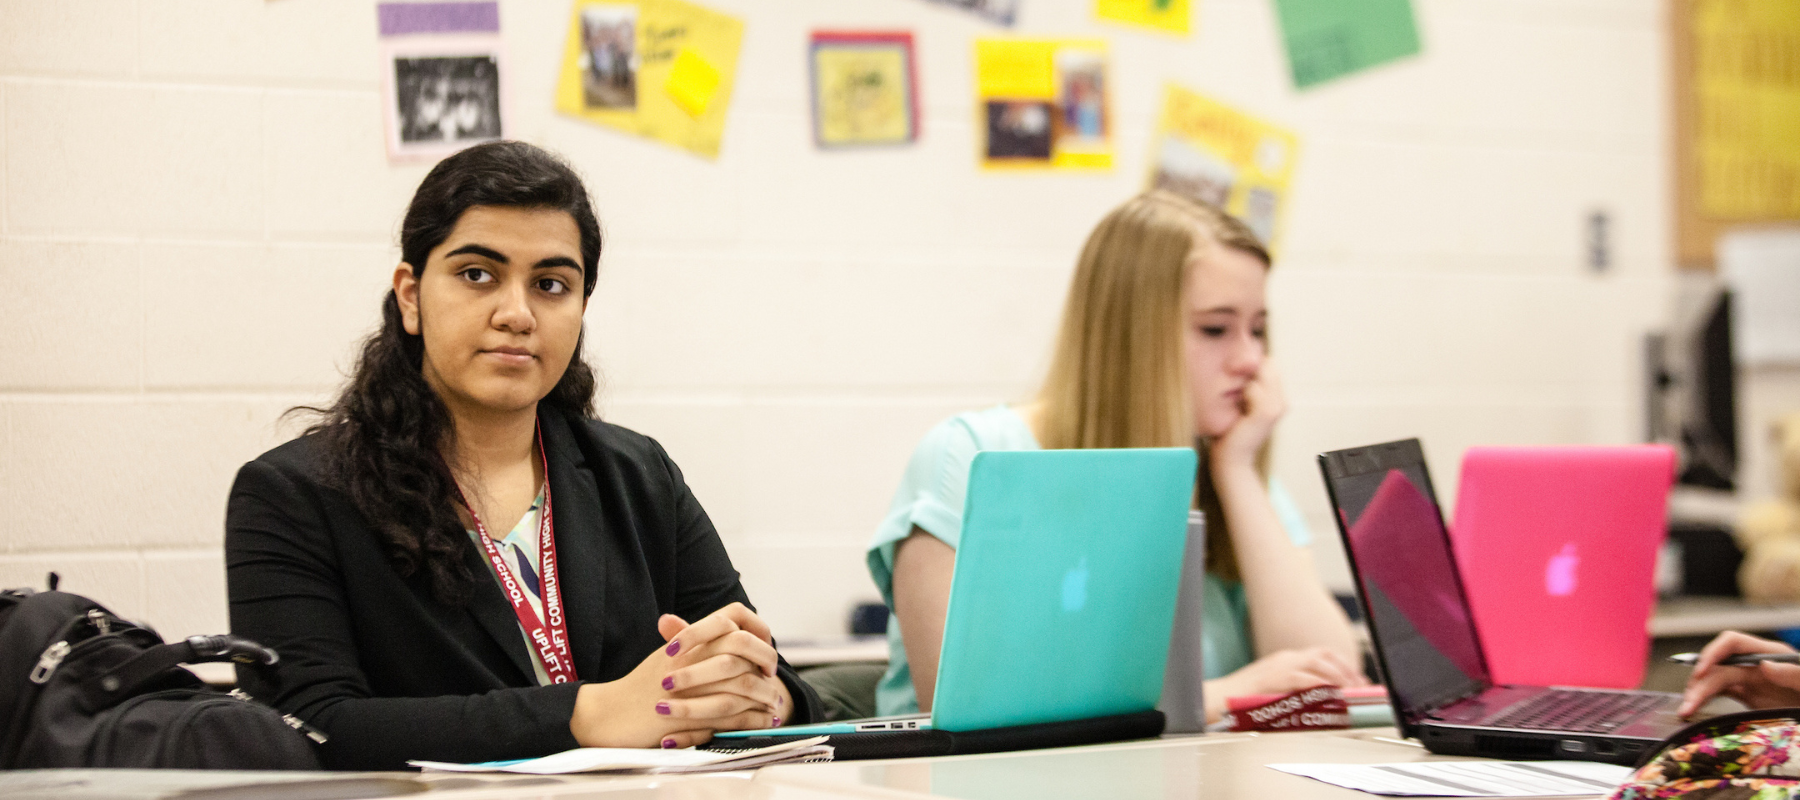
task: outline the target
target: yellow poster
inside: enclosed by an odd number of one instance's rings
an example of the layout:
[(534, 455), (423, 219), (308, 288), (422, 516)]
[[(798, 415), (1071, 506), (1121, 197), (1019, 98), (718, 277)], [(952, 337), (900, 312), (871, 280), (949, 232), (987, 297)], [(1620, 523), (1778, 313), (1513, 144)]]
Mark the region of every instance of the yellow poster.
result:
[(1172, 84), (1167, 87), (1148, 180), (1149, 186), (1173, 191), (1221, 208), (1245, 222), (1273, 253), (1276, 249), (1299, 143), (1294, 133)]
[(1182, 35), (1190, 33), (1192, 11), (1190, 0), (1095, 0), (1095, 13), (1099, 19), (1150, 28)]
[(1110, 169), (1113, 163), (1112, 126), (1108, 98), (1110, 91), (1106, 41), (1097, 39), (981, 39), (976, 42), (978, 123), (984, 132), (981, 154), (983, 165), (992, 168)]
[(1702, 215), (1733, 219), (1800, 219), (1800, 15), (1793, 0), (1699, 0), (1695, 16), (1695, 83), (1698, 125), (1695, 138), (1700, 176), (1700, 207)]
[(679, 0), (576, 0), (555, 99), (557, 110), (581, 119), (663, 141), (709, 158), (717, 158), (744, 29), (741, 20)]
[(825, 148), (904, 144), (917, 139), (917, 112), (912, 35), (904, 32), (820, 32), (813, 34), (811, 56), (815, 142)]

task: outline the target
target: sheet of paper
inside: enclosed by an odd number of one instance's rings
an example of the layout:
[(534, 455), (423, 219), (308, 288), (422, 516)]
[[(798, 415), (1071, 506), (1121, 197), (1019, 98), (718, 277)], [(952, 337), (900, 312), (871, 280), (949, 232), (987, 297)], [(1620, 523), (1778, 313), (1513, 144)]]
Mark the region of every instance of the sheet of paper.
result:
[(1444, 761), (1383, 764), (1269, 764), (1269, 768), (1343, 787), (1385, 796), (1488, 797), (1546, 797), (1606, 795), (1633, 773), (1629, 767), (1589, 762), (1557, 761), (1508, 762), (1492, 761)]
[(792, 758), (801, 760), (831, 751), (824, 743), (827, 737), (813, 737), (766, 747), (737, 751), (711, 751), (688, 749), (578, 748), (534, 759), (469, 763), (409, 761), (410, 765), (428, 770), (458, 772), (499, 772), (544, 775), (572, 774), (594, 772), (686, 772), (744, 768)]
[(1106, 41), (1098, 39), (1041, 39), (1011, 38), (976, 40), (978, 123), (984, 131), (982, 166), (993, 168), (1109, 170), (1113, 163), (1113, 141), (1109, 99), (1111, 92)]
[(1717, 261), (1723, 278), (1732, 291), (1732, 334), (1735, 357), (1739, 364), (1756, 366), (1800, 364), (1800, 315), (1794, 312), (1800, 305), (1800, 227), (1734, 230), (1722, 235), (1717, 246)]
[(573, 9), (556, 96), (556, 109), (572, 117), (672, 144), (708, 158), (717, 158), (735, 78), (744, 25), (736, 18), (679, 0), (577, 0)]
[(1704, 215), (1732, 219), (1800, 219), (1800, 69), (1795, 68), (1796, 53), (1800, 53), (1800, 16), (1792, 0), (1699, 0), (1694, 11), (1695, 94), (1698, 125), (1693, 143), (1698, 151), (1700, 207)]
[(1392, 60), (1417, 54), (1420, 50), (1420, 42), (1410, 0), (1274, 0), (1283, 33), (1292, 77), (1296, 88), (1304, 88)]
[(1214, 205), (1244, 221), (1272, 253), (1277, 252), (1281, 222), (1286, 206), (1300, 140), (1293, 132), (1186, 89), (1170, 84), (1165, 91), (1164, 102), (1151, 160), (1148, 187), (1166, 189)]
[(1191, 0), (1095, 0), (1095, 16), (1102, 20), (1117, 22), (1183, 35), (1190, 33), (1192, 10)]

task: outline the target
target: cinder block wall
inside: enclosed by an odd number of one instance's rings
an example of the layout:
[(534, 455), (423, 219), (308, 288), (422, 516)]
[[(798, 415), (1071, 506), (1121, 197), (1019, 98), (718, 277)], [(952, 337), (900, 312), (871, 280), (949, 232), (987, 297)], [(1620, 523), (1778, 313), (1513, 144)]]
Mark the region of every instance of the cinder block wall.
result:
[[(1277, 468), (1314, 523), (1326, 576), (1346, 585), (1311, 454), (1410, 434), (1425, 437), (1442, 492), (1451, 493), (1461, 448), (1478, 443), (1629, 442), (1639, 432), (1637, 337), (1663, 317), (1669, 281), (1662, 4), (1637, 0), (1417, 0), (1425, 54), (1299, 94), (1291, 89), (1269, 0), (1199, 2), (1196, 35), (1183, 40), (1096, 23), (1084, 0), (1026, 0), (1020, 33), (1101, 36), (1112, 43), (1119, 165), (1100, 175), (982, 174), (976, 166), (971, 39), (1000, 30), (921, 0), (706, 0), (748, 23), (723, 150), (717, 162), (556, 115), (550, 105), (570, 4), (502, 0), (513, 135), (564, 152), (588, 176), (609, 238), (600, 286), (589, 312), (590, 358), (605, 375), (604, 416), (661, 439), (687, 473), (764, 612), (788, 638), (838, 633), (850, 603), (873, 595), (860, 554), (919, 435), (949, 413), (1027, 397), (1039, 378), (1077, 247), (1097, 218), (1141, 187), (1162, 83), (1176, 81), (1298, 130), (1303, 143), (1284, 253), (1273, 280), (1275, 341), (1293, 404), (1278, 437)], [(46, 571), (173, 636), (224, 629), (221, 519), (236, 467), (300, 429), (282, 410), (331, 396), (398, 260), (394, 234), (405, 202), (429, 165), (389, 163), (384, 154), (374, 3), (365, 0), (0, 0), (0, 585), (36, 584)], [(919, 144), (902, 149), (822, 153), (811, 145), (803, 49), (812, 28), (910, 28), (918, 37), (925, 124)], [(1611, 215), (1613, 267), (1596, 276), (1583, 265), (1584, 217), (1597, 208)]]

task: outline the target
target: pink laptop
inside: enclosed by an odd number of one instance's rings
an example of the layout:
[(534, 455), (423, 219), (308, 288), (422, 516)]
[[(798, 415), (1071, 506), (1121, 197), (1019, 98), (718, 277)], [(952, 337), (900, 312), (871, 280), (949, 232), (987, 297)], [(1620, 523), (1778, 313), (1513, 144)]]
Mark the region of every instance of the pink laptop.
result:
[(1475, 447), (1464, 453), (1451, 540), (1494, 684), (1636, 688), (1643, 678), (1649, 645), (1646, 625), (1655, 603), (1654, 562), (1665, 533), (1667, 497), (1674, 478), (1675, 453), (1663, 445), (1608, 447)]

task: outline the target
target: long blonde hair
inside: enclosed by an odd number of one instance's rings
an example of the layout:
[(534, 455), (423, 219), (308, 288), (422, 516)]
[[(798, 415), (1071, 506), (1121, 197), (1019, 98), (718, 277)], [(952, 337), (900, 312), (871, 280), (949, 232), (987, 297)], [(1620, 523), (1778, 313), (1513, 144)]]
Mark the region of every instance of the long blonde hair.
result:
[[(1046, 448), (1197, 447), (1183, 344), (1184, 291), (1195, 257), (1213, 245), (1244, 251), (1270, 266), (1269, 253), (1246, 225), (1216, 208), (1167, 191), (1154, 190), (1135, 197), (1107, 215), (1087, 238), (1071, 285), (1048, 374), (1039, 394), (1039, 443)], [(1203, 448), (1195, 505), (1207, 514), (1207, 569), (1222, 578), (1238, 580), (1239, 572), (1226, 521), (1209, 475)], [(1268, 446), (1266, 442), (1256, 462), (1266, 478)]]

